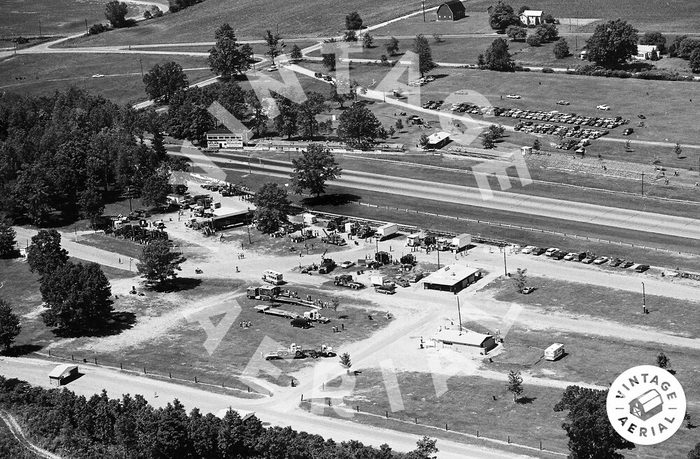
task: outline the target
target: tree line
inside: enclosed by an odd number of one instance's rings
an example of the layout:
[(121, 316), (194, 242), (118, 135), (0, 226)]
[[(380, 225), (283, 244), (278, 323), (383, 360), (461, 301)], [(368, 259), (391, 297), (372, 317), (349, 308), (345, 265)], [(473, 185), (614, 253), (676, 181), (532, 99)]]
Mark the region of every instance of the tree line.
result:
[[(161, 117), (150, 111), (140, 113), (126, 106), (121, 107), (101, 97), (76, 88), (71, 88), (51, 96), (27, 97), (5, 92), (0, 98), (0, 211), (15, 220), (25, 220), (41, 226), (53, 219), (74, 220), (80, 217), (94, 220), (103, 213), (105, 202), (128, 190), (137, 198), (144, 190), (155, 189), (154, 181), (161, 184), (167, 177), (167, 170), (187, 168), (182, 161), (170, 161), (163, 145)], [(146, 132), (153, 134), (153, 144), (147, 145), (143, 140)]]
[(305, 432), (298, 432), (289, 427), (265, 427), (255, 415), (242, 417), (230, 408), (222, 418), (202, 413), (196, 408), (187, 413), (182, 404), (176, 399), (162, 408), (154, 408), (140, 395), (125, 395), (119, 399), (110, 398), (106, 392), (87, 398), (66, 390), (38, 388), (19, 380), (0, 377), (0, 407), (11, 411), (28, 430), (33, 440), (45, 449), (74, 458), (142, 458), (146, 459), (193, 458), (225, 459), (232, 458), (396, 459), (428, 459), (436, 453), (435, 441), (426, 437), (419, 441), (415, 451), (406, 454), (394, 452), (386, 443), (377, 449), (355, 441), (338, 442)]

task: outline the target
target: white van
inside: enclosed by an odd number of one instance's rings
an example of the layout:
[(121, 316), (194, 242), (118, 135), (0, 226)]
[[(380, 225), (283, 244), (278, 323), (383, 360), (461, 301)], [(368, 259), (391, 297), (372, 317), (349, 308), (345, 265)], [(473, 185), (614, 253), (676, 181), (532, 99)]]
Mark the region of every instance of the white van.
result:
[(544, 356), (545, 360), (554, 361), (558, 359), (565, 354), (564, 344), (559, 343), (555, 343), (550, 346), (544, 351)]
[(262, 280), (269, 283), (275, 285), (279, 285), (284, 283), (283, 274), (272, 270), (267, 270), (263, 273)]

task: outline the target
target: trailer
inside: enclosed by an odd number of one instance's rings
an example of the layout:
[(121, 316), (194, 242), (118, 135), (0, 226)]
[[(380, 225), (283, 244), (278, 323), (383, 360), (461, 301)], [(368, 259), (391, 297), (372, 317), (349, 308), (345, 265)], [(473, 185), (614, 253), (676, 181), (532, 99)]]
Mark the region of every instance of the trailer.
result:
[(372, 286), (381, 286), (385, 284), (385, 283), (389, 279), (385, 276), (379, 275), (373, 275), (371, 276), (370, 277), (370, 282)]
[(455, 237), (452, 240), (449, 247), (451, 251), (455, 252), (459, 252), (467, 248), (471, 242), (471, 235), (465, 233)]
[(311, 321), (317, 322), (325, 324), (330, 322), (330, 319), (321, 315), (318, 311), (319, 310), (311, 310), (313, 311), (308, 311), (303, 313), (303, 317)]
[(357, 290), (362, 288), (365, 286), (361, 283), (353, 280), (352, 275), (344, 274), (345, 275), (336, 276), (334, 280), (334, 285), (339, 286), (346, 287)]
[(277, 308), (270, 305), (259, 305), (254, 308), (257, 312), (269, 315), (293, 319), (296, 319), (301, 317), (299, 314), (289, 311)]
[(283, 274), (272, 270), (267, 270), (263, 272), (262, 280), (269, 283), (275, 285), (279, 285), (284, 283)]
[(292, 343), (289, 348), (279, 349), (275, 351), (269, 352), (262, 356), (267, 360), (274, 360), (289, 359), (316, 358), (322, 357), (326, 358), (331, 357), (336, 357), (337, 354), (332, 347), (324, 344), (317, 348), (304, 349), (303, 346)]
[(423, 234), (424, 233), (420, 232), (418, 233), (414, 233), (407, 236), (407, 246), (412, 247), (418, 247), (422, 244)]
[(544, 359), (550, 361), (554, 361), (558, 359), (565, 354), (564, 345), (560, 343), (555, 343), (550, 346), (544, 351)]
[(447, 239), (448, 238), (440, 237), (436, 239), (436, 249), (440, 251), (444, 251), (448, 250), (450, 245), (452, 241)]
[(343, 238), (339, 235), (334, 233), (328, 236), (322, 237), (321, 239), (322, 243), (325, 243), (339, 246), (343, 246), (347, 245), (347, 243), (344, 238)]
[(382, 284), (384, 285), (375, 286), (375, 292), (390, 295), (392, 295), (396, 293), (396, 289), (394, 285), (392, 284)]
[(376, 234), (379, 239), (383, 240), (389, 237), (398, 233), (398, 225), (389, 223), (381, 226), (376, 230)]
[[(250, 223), (253, 213), (247, 210), (237, 212), (223, 215), (215, 215), (208, 219), (208, 221), (214, 230), (219, 230), (239, 225)], [(216, 203), (220, 206), (220, 203)]]

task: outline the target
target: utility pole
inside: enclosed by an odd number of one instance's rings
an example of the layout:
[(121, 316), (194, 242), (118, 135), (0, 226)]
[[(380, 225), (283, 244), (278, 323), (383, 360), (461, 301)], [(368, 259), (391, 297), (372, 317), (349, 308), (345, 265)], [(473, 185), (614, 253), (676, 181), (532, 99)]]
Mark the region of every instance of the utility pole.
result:
[(643, 198), (644, 194), (644, 187), (643, 189), (644, 183), (644, 172), (641, 172), (641, 195)]
[(252, 245), (252, 241), (250, 231), (250, 224), (248, 224), (247, 227), (249, 242), (250, 245)]
[(41, 20), (39, 19), (38, 18), (39, 26), (39, 38), (43, 37), (42, 36)]
[(440, 250), (436, 250), (437, 252), (437, 268), (439, 271), (440, 267)]
[(645, 287), (644, 282), (642, 282), (643, 300), (643, 314), (648, 314), (648, 311), (646, 307), (645, 294)]
[(142, 62), (142, 57), (139, 57), (140, 68), (141, 72), (142, 80), (144, 76), (144, 74)]
[(458, 311), (459, 331), (461, 335), (462, 330), (461, 311), (460, 305), (459, 296), (457, 296), (457, 303)]
[(89, 34), (89, 29), (87, 21), (87, 19), (85, 19), (86, 35)]
[(504, 274), (507, 278), (508, 275), (506, 257), (506, 250), (504, 246), (503, 251), (504, 269)]
[(425, 0), (423, 0), (421, 1), (422, 5), (423, 18), (424, 22), (426, 22), (425, 7)]

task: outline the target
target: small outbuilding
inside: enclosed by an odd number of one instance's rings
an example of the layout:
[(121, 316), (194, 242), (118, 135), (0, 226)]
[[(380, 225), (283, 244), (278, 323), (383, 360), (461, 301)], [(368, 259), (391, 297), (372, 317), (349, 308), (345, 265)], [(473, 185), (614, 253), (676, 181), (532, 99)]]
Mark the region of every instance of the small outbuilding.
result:
[(66, 364), (62, 364), (55, 367), (49, 374), (49, 378), (50, 384), (56, 386), (60, 386), (68, 382), (77, 377), (79, 373), (77, 365)]
[(482, 277), (479, 269), (454, 264), (446, 266), (432, 273), (423, 280), (424, 289), (428, 289), (444, 291), (448, 291), (456, 294)]
[(443, 329), (436, 334), (434, 339), (444, 345), (455, 346), (455, 349), (468, 348), (479, 349), (481, 354), (486, 354), (491, 350), (497, 346), (496, 340), (492, 335), (479, 333), (465, 329), (459, 330), (447, 329)]
[(637, 44), (637, 54), (633, 57), (637, 60), (651, 60), (655, 53), (656, 57), (654, 58), (658, 59), (659, 55), (658, 51), (658, 47), (655, 45), (645, 45)]
[(432, 134), (428, 137), (427, 142), (425, 147), (431, 149), (439, 149), (445, 146), (450, 141), (450, 137), (449, 133), (445, 132), (438, 132)]
[(457, 0), (451, 0), (441, 4), (438, 8), (437, 13), (437, 21), (456, 21), (465, 17), (466, 17), (466, 9), (461, 1)]
[(554, 343), (547, 348), (544, 352), (544, 359), (550, 361), (554, 361), (558, 359), (565, 354), (565, 349), (563, 344), (559, 343)]
[(543, 11), (539, 10), (526, 10), (521, 13), (520, 17), (520, 21), (526, 26), (535, 26), (539, 25), (543, 23)]
[(206, 133), (207, 147), (224, 149), (233, 148), (241, 148), (249, 142), (252, 137), (252, 130), (248, 128), (241, 122), (237, 119), (231, 116), (227, 121), (227, 127), (222, 127), (211, 130)]

